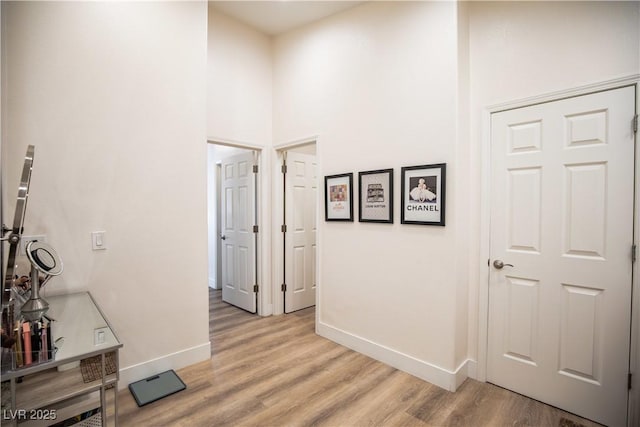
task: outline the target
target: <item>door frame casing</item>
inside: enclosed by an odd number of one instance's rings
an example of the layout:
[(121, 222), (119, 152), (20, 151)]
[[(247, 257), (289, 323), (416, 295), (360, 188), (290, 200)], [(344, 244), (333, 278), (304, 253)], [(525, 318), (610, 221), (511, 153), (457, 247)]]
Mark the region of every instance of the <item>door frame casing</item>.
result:
[[(284, 224), (284, 210), (282, 209), (284, 192), (283, 187), (284, 183), (281, 171), (283, 152), (300, 146), (312, 144), (316, 144), (316, 152), (317, 170), (320, 171), (320, 145), (318, 135), (308, 137), (274, 145), (273, 150), (272, 162), (273, 182), (273, 197), (272, 202), (273, 210), (272, 235), (272, 267), (273, 315), (284, 314), (285, 308), (283, 298), (281, 298), (281, 286), (284, 281), (285, 272), (283, 268), (284, 255), (283, 253), (284, 241), (281, 229), (282, 224)], [(321, 258), (318, 250), (316, 253), (316, 304), (318, 304), (320, 289), (320, 266)], [(321, 206), (319, 198), (321, 193), (319, 190), (316, 202), (316, 226), (319, 226), (320, 218), (319, 207)], [(320, 233), (316, 233), (316, 245), (320, 249)], [(316, 321), (318, 314), (318, 310), (316, 310)]]
[(258, 258), (257, 263), (256, 279), (259, 286), (256, 314), (262, 316), (269, 316), (273, 313), (271, 301), (271, 260), (268, 255), (271, 249), (271, 234), (268, 226), (271, 222), (270, 186), (265, 183), (270, 182), (270, 170), (267, 166), (270, 162), (270, 152), (263, 146), (244, 142), (228, 140), (220, 138), (208, 137), (207, 143), (255, 151), (257, 155), (259, 169), (256, 188), (258, 220), (259, 231), (257, 237), (257, 254)]
[[(636, 89), (635, 109), (637, 115), (640, 96), (640, 74), (625, 77), (528, 98), (487, 106), (482, 110), (481, 151), (480, 239), (479, 258), (478, 321), (477, 362), (475, 380), (487, 382), (489, 291), (490, 269), (487, 261), (490, 257), (491, 185), (491, 115), (499, 112), (551, 102), (634, 85)], [(629, 414), (628, 425), (640, 420), (640, 269), (640, 261), (636, 261), (633, 266), (631, 329), (631, 355), (631, 371), (636, 373), (628, 405)], [(635, 177), (634, 212), (634, 244), (640, 243), (640, 199), (637, 194), (640, 189), (640, 150), (636, 148), (635, 155), (634, 173)], [(635, 134), (636, 146), (638, 142), (638, 133)]]

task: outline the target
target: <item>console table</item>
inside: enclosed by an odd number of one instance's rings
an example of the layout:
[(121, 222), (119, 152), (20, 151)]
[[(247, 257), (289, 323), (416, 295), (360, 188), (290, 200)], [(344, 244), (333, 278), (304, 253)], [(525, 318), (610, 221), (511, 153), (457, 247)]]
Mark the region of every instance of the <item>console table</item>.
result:
[[(11, 403), (3, 408), (1, 416), (2, 425), (25, 426), (48, 426), (99, 407), (102, 427), (107, 425), (107, 412), (106, 389), (110, 386), (114, 387), (113, 410), (113, 419), (108, 421), (110, 425), (117, 425), (117, 384), (119, 377), (119, 350), (122, 346), (110, 325), (89, 292), (47, 297), (50, 307), (46, 315), (51, 320), (51, 338), (56, 349), (49, 361), (35, 362), (26, 366), (16, 367), (15, 356), (10, 366), (3, 366), (1, 381), (10, 383), (10, 393)], [(97, 357), (94, 367), (98, 374), (95, 378), (86, 383), (79, 365), (82, 360)], [(107, 369), (107, 356), (115, 365), (115, 372), (109, 373)]]

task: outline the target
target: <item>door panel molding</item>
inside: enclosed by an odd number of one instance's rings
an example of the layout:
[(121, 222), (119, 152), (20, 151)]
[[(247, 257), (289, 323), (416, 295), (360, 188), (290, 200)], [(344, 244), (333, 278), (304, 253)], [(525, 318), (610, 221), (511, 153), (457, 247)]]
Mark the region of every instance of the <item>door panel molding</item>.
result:
[(284, 277), (286, 285), (285, 300), (285, 314), (312, 306), (316, 303), (315, 251), (317, 229), (316, 217), (317, 203), (318, 173), (316, 156), (287, 150), (286, 162), (287, 168), (285, 179), (285, 221), (286, 227), (284, 251)]
[[(490, 267), (488, 263), (490, 256), (490, 211), (492, 190), (490, 185), (491, 169), (491, 118), (494, 113), (555, 101), (628, 86), (636, 85), (636, 113), (638, 113), (638, 103), (640, 99), (640, 74), (631, 75), (558, 91), (550, 92), (535, 96), (517, 99), (485, 106), (481, 114), (481, 140), (480, 155), (481, 159), (480, 206), (480, 247), (478, 263), (479, 267), (478, 312), (477, 362), (474, 375), (468, 375), (477, 380), (486, 382), (487, 376), (488, 311), (489, 307), (489, 277)], [(640, 269), (637, 261), (634, 265), (634, 281), (633, 285), (634, 299), (632, 317), (634, 327), (640, 329)], [(640, 366), (636, 367), (638, 373), (633, 380), (634, 388), (638, 390), (638, 395), (636, 401), (630, 401), (630, 412), (635, 405), (637, 409), (636, 421), (640, 421)], [(638, 360), (640, 365), (640, 332), (632, 330), (632, 361)], [(636, 196), (635, 201), (636, 210), (634, 230), (636, 230), (635, 239), (636, 245), (640, 240), (640, 198)], [(640, 163), (640, 149), (636, 149), (636, 171)], [(636, 188), (640, 188), (640, 174), (636, 173)], [(636, 148), (638, 143), (638, 137), (636, 133)]]
[[(478, 365), (477, 379), (486, 381), (488, 364), (487, 353), (490, 268), (487, 261), (490, 257), (490, 226), (492, 193), (502, 194), (506, 188), (491, 188), (491, 128), (492, 114), (606, 91), (632, 86), (637, 110), (638, 76), (626, 78), (528, 99), (529, 105), (521, 101), (489, 107), (483, 112), (482, 147), (482, 164), (480, 278), (479, 292)], [(603, 232), (597, 225), (604, 222), (604, 212), (590, 210), (588, 215), (567, 215), (584, 204), (585, 187), (595, 198), (602, 196), (608, 179), (613, 172), (595, 158), (591, 161), (587, 158), (575, 160), (569, 156), (563, 160), (564, 187), (568, 189), (559, 211), (565, 214), (557, 231), (562, 234), (562, 244), (563, 257), (607, 260), (607, 248), (603, 243), (607, 237), (601, 233), (573, 236), (572, 229), (596, 228)], [(595, 384), (599, 381), (600, 371), (599, 348), (602, 332), (596, 329), (588, 331), (577, 327), (575, 318), (593, 319), (601, 315), (602, 292), (586, 282), (564, 284), (565, 298), (575, 312), (570, 318), (564, 318), (562, 335), (563, 367), (561, 374)], [(593, 110), (592, 114), (576, 116), (565, 116), (566, 139), (561, 142), (563, 152), (586, 150), (599, 150), (608, 144), (601, 125), (607, 113)], [(535, 126), (528, 123), (516, 125), (515, 138), (507, 138), (506, 147), (514, 156), (521, 152), (530, 155), (541, 148)], [(634, 295), (636, 311), (632, 313), (633, 325), (632, 353), (638, 358), (638, 291)], [(535, 230), (529, 229), (515, 240), (527, 243), (529, 247), (536, 247)], [(627, 218), (635, 224), (634, 241), (638, 241), (638, 214)], [(638, 267), (634, 265), (634, 278), (632, 286), (638, 290)], [(519, 176), (521, 186), (530, 187), (534, 181)], [(593, 351), (586, 352), (575, 346), (588, 342)], [(574, 199), (572, 192), (580, 193), (582, 198)], [(636, 161), (634, 166), (636, 171), (639, 157), (636, 149)], [(637, 198), (632, 202), (638, 212), (638, 204)], [(582, 359), (570, 355), (590, 355)], [(574, 334), (581, 334), (586, 336), (576, 338)], [(530, 208), (520, 216), (527, 216)], [(517, 345), (526, 350), (521, 341)], [(614, 258), (625, 258), (620, 253)], [(625, 139), (630, 138), (625, 129)], [(630, 208), (625, 201), (625, 210)], [(600, 184), (605, 187), (598, 190)], [(636, 422), (630, 417), (629, 422)]]
[(257, 253), (257, 243), (253, 228), (257, 220), (255, 207), (257, 203), (256, 177), (253, 172), (253, 165), (256, 159), (256, 154), (253, 150), (244, 152), (223, 158), (222, 201), (224, 213), (222, 220), (222, 231), (225, 248), (222, 254), (223, 258), (222, 285), (222, 300), (253, 313), (257, 313), (257, 296), (253, 290), (258, 278)]

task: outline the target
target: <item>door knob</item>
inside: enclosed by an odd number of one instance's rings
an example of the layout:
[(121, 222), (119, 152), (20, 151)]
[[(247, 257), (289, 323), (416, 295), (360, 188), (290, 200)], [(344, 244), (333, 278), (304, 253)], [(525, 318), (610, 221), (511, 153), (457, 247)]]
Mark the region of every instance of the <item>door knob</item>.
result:
[(221, 235), (221, 240), (226, 240), (226, 236), (225, 235)]
[(513, 267), (513, 265), (511, 264), (504, 264), (502, 260), (494, 260), (493, 265), (496, 269), (501, 269), (506, 266)]

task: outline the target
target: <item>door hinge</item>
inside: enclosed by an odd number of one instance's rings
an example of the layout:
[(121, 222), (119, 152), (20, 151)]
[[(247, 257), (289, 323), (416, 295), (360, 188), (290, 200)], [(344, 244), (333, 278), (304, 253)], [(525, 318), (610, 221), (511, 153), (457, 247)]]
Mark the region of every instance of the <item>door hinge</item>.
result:
[(283, 164), (281, 168), (282, 173), (285, 174), (287, 173), (287, 165), (285, 164)]
[(628, 375), (628, 390), (631, 390), (632, 386), (632, 375), (630, 372)]
[(281, 231), (282, 233), (286, 233), (287, 232), (287, 228), (286, 224), (283, 224), (281, 227)]
[(254, 293), (257, 293), (259, 290), (259, 285), (255, 284), (257, 285), (254, 285), (253, 290)]
[(253, 228), (253, 233), (258, 233), (259, 231), (259, 227), (258, 225), (254, 225)]
[(633, 244), (631, 250), (631, 257), (632, 263), (635, 263), (637, 258), (637, 245)]
[(637, 133), (638, 127), (638, 115), (636, 114), (633, 119), (633, 127), (634, 133)]
[(258, 165), (253, 165), (253, 173), (256, 174), (258, 173)]
[(283, 283), (281, 286), (281, 288), (282, 292), (286, 292), (287, 288), (287, 285)]

